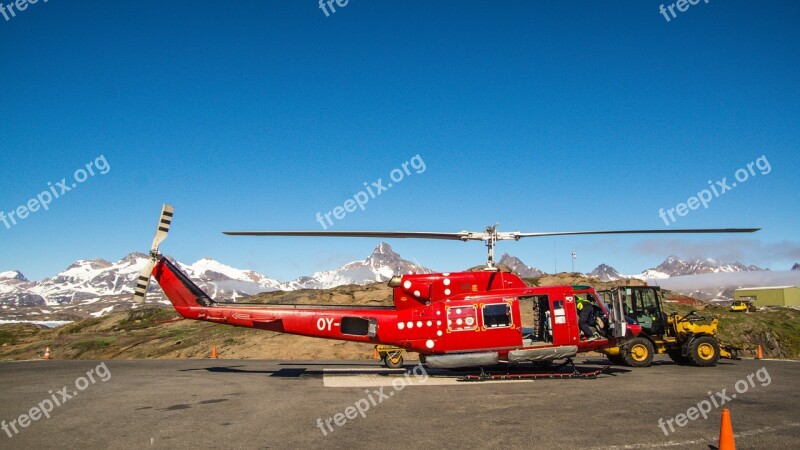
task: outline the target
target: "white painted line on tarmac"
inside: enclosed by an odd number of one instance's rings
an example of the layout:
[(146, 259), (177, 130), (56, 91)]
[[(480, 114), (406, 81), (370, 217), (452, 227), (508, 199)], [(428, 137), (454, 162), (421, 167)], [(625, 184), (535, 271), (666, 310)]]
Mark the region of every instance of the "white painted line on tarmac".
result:
[[(670, 441), (658, 443), (652, 441), (645, 443), (632, 444), (616, 446), (605, 446), (592, 448), (587, 450), (632, 450), (658, 448), (681, 447), (692, 445), (696, 445), (714, 443), (718, 441), (719, 435), (704, 438), (682, 441)], [(770, 426), (734, 434), (734, 438), (749, 437), (782, 430), (800, 427), (800, 423), (795, 422), (776, 426)]]
[(392, 369), (390, 368), (382, 368), (378, 367), (374, 368), (366, 369), (358, 367), (354, 367), (352, 368), (326, 368), (322, 370), (325, 372), (329, 372), (333, 373), (340, 372), (349, 373), (353, 372), (370, 373), (390, 373), (402, 374), (407, 371), (401, 368)]
[[(485, 384), (480, 382), (460, 382), (454, 377), (438, 377), (428, 376), (427, 378), (410, 374), (407, 378), (404, 371), (384, 375), (378, 374), (361, 374), (347, 375), (331, 373), (327, 373), (329, 369), (323, 369), (323, 383), (324, 387), (340, 388), (355, 387), (391, 387), (394, 380), (401, 379), (407, 386), (478, 385)], [(530, 382), (534, 380), (492, 380), (490, 384), (505, 383), (513, 383)]]
[(788, 359), (766, 358), (759, 359), (751, 357), (740, 358), (743, 360), (762, 361), (783, 362), (789, 362), (796, 363), (800, 362), (800, 360)]

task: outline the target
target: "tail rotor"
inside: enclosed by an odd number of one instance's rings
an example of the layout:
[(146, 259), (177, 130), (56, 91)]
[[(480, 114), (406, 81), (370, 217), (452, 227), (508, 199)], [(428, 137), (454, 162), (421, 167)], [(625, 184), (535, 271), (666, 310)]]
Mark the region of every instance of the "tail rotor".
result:
[(143, 303), (149, 286), (153, 269), (161, 256), (158, 250), (159, 246), (166, 238), (168, 234), (174, 212), (174, 207), (164, 203), (161, 213), (156, 232), (151, 247), (149, 255), (150, 257), (148, 262), (142, 269), (139, 274), (134, 292), (133, 300), (138, 303)]

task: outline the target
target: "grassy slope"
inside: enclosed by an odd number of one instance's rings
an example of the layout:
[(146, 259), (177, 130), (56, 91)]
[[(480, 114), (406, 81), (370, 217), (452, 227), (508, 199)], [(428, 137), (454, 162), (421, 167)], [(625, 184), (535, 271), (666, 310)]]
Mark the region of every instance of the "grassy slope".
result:
[[(176, 317), (175, 311), (170, 308), (145, 308), (97, 318), (87, 319), (54, 329), (48, 329), (28, 324), (0, 325), (0, 359), (25, 359), (40, 358), (46, 346), (50, 347), (52, 357), (60, 359), (153, 358), (201, 358), (210, 356), (212, 346), (216, 344), (220, 358), (303, 359), (359, 359), (372, 357), (372, 345), (317, 339), (194, 321), (158, 322)], [(367, 286), (344, 286), (331, 290), (311, 290), (266, 293), (247, 299), (254, 303), (391, 305), (391, 289), (383, 284)]]
[[(717, 316), (720, 320), (718, 335), (720, 341), (743, 349), (742, 356), (755, 356), (757, 345), (761, 344), (766, 357), (793, 358), (800, 358), (800, 311), (792, 308), (767, 308), (753, 313), (737, 312), (730, 312), (727, 308), (715, 307), (697, 308), (700, 315), (707, 317)], [(690, 306), (680, 305), (666, 305), (666, 312), (676, 311), (685, 314), (692, 310)]]

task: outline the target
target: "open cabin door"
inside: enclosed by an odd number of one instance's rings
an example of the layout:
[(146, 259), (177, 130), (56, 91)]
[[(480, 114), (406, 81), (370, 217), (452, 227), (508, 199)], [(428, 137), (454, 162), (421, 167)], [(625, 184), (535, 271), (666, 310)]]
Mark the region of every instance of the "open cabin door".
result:
[(558, 345), (573, 345), (579, 340), (579, 330), (577, 320), (577, 314), (574, 296), (570, 295), (554, 295), (550, 296), (550, 309), (552, 313), (551, 323), (552, 329), (553, 344)]
[(611, 311), (610, 326), (613, 338), (624, 338), (627, 333), (627, 323), (625, 319), (625, 314), (623, 293), (623, 289), (616, 289), (611, 292), (610, 300), (611, 302)]

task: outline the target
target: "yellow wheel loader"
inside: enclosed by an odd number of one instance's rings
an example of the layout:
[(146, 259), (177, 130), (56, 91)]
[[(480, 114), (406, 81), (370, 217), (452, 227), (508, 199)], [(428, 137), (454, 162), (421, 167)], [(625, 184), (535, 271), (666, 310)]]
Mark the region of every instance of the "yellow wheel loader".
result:
[(679, 364), (687, 364), (704, 367), (716, 365), (719, 358), (738, 359), (738, 349), (728, 345), (721, 344), (716, 337), (718, 329), (718, 318), (707, 318), (698, 315), (696, 310), (682, 316), (677, 313), (667, 314), (663, 312), (660, 288), (656, 286), (623, 286), (600, 292), (608, 304), (619, 304), (615, 300), (621, 300), (626, 318), (630, 323), (637, 323), (642, 326), (642, 333), (637, 337), (627, 341), (622, 345), (601, 350), (613, 363), (635, 367), (649, 367), (655, 354), (668, 354), (671, 359)]

